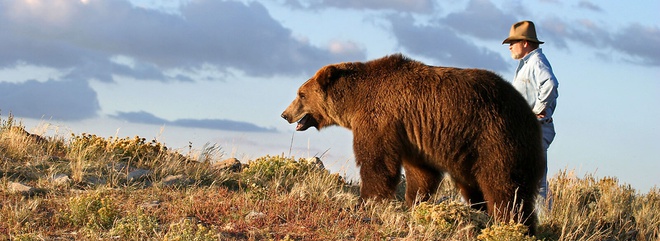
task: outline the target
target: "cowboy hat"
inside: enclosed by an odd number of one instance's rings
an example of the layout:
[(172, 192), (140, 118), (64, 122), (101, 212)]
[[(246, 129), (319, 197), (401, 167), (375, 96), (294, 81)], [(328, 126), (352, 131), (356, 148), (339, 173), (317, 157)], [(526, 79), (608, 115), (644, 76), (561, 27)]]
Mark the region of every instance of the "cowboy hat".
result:
[(538, 40), (537, 37), (535, 27), (533, 22), (529, 21), (522, 21), (512, 25), (510, 32), (509, 37), (504, 40), (502, 44), (509, 43), (514, 41), (525, 40), (538, 43), (543, 45), (544, 42)]

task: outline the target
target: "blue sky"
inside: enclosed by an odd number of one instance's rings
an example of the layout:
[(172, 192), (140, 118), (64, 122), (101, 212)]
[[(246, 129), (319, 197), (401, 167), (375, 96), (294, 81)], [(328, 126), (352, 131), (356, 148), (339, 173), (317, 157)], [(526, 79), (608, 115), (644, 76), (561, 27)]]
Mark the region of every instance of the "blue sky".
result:
[(620, 1), (500, 0), (283, 0), (237, 1), (187, 0), (171, 1), (127, 0), (0, 0), (0, 112), (4, 118), (10, 112), (22, 119), (31, 131), (54, 135), (86, 132), (109, 136), (141, 136), (156, 138), (176, 148), (185, 149), (191, 141), (198, 149), (205, 143), (218, 143), (227, 154), (248, 159), (267, 154), (289, 154), (301, 157), (322, 154), (331, 167), (351, 175), (355, 173), (350, 132), (340, 128), (293, 133), (294, 128), (278, 116), (294, 97), (297, 88), (321, 66), (344, 61), (365, 61), (398, 52), (432, 65), (490, 69), (510, 81), (516, 64), (510, 57), (507, 46), (501, 44), (513, 22), (530, 19), (536, 23), (543, 50), (550, 61), (560, 83), (555, 122), (558, 134), (549, 151), (550, 176), (563, 169), (600, 176), (614, 176), (643, 192), (660, 183), (660, 158), (654, 152), (659, 149), (660, 95), (660, 1), (646, 0), (632, 4)]

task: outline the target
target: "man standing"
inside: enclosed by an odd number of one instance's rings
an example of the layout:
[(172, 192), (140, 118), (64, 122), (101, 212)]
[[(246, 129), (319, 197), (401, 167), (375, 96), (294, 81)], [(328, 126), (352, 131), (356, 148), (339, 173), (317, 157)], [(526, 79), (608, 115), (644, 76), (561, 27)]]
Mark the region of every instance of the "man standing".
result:
[[(515, 72), (512, 84), (522, 95), (527, 101), (541, 124), (543, 137), (542, 144), (544, 151), (544, 156), (547, 163), (547, 149), (552, 142), (555, 136), (555, 131), (552, 116), (556, 107), (558, 81), (554, 75), (550, 64), (543, 53), (539, 45), (545, 43), (537, 39), (534, 23), (530, 21), (522, 21), (512, 25), (510, 32), (509, 37), (504, 40), (502, 44), (508, 44), (512, 59), (520, 60), (518, 66)], [(540, 194), (545, 200), (547, 197), (548, 190), (547, 181), (547, 165), (546, 163), (546, 173), (541, 181), (540, 190)], [(550, 200), (547, 205), (551, 205)]]

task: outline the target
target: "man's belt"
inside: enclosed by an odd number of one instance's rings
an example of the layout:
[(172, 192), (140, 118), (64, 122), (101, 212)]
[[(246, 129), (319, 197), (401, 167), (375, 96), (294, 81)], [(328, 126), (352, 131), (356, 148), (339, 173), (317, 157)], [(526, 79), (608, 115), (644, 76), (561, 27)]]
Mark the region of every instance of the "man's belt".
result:
[(547, 118), (549, 119), (540, 120), (540, 124), (548, 124), (553, 122), (553, 118)]

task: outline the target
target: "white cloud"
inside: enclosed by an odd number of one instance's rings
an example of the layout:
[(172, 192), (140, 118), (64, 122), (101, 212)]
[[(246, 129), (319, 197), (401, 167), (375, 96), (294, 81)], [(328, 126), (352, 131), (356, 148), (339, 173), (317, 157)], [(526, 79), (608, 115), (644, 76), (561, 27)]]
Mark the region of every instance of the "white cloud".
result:
[(610, 43), (613, 49), (620, 51), (630, 57), (630, 61), (637, 64), (647, 65), (659, 67), (660, 65), (660, 28), (645, 26), (638, 24), (632, 24), (614, 34)]
[(96, 117), (100, 108), (96, 93), (86, 82), (80, 81), (59, 81), (51, 80), (44, 82), (40, 82), (33, 80), (22, 83), (12, 83), (0, 82), (0, 110), (4, 113), (10, 112), (17, 116), (39, 119), (43, 118), (47, 119), (52, 118), (66, 120), (77, 120)]
[(471, 0), (464, 11), (450, 13), (440, 21), (460, 33), (470, 35), (481, 39), (492, 40), (504, 40), (507, 36), (511, 25), (518, 21), (513, 15), (507, 14), (505, 13), (489, 0)]
[(58, 0), (49, 1), (41, 0), (22, 1), (0, 0), (0, 69), (5, 69), (5, 77), (12, 76), (9, 70), (16, 69), (18, 65), (35, 66), (40, 70), (52, 70), (58, 74), (53, 73), (9, 82), (0, 82), (3, 92), (0, 109), (24, 116), (39, 118), (47, 116), (57, 119), (81, 119), (96, 116), (100, 109), (96, 93), (89, 85), (89, 81), (114, 82), (117, 75), (137, 80), (176, 81), (195, 81), (222, 80), (223, 76), (236, 72), (252, 76), (266, 77), (311, 74), (320, 66), (347, 59), (364, 58), (364, 50), (345, 46), (339, 52), (323, 47), (317, 47), (292, 36), (291, 31), (272, 18), (265, 7), (256, 2), (246, 3), (231, 1), (200, 0), (181, 5), (180, 14), (172, 14), (153, 9), (136, 7), (126, 1), (90, 1), (86, 2)]
[(578, 3), (578, 7), (588, 10), (597, 12), (601, 12), (602, 10), (603, 9), (599, 6), (589, 1), (588, 1), (583, 0)]
[[(370, 45), (375, 40), (362, 37), (345, 39), (345, 35), (323, 32), (324, 38), (336, 40), (309, 41), (315, 37), (297, 34), (272, 17), (266, 7), (257, 1), (180, 0), (170, 4), (153, 5), (154, 1), (148, 0), (138, 7), (127, 0), (103, 1), (33, 0), (0, 0), (0, 81), (5, 94), (1, 108), (6, 111), (10, 108), (30, 116), (54, 115), (64, 118), (84, 118), (95, 115), (99, 110), (96, 94), (87, 81), (96, 80), (111, 84), (118, 75), (133, 80), (178, 81), (221, 81), (238, 74), (265, 79), (273, 77), (310, 75), (321, 66), (336, 62), (365, 60), (367, 51), (380, 48), (380, 52), (401, 50), (451, 66), (484, 68), (508, 72), (510, 62), (489, 47), (479, 46), (482, 40), (498, 45), (507, 34), (511, 24), (530, 14), (520, 4), (511, 6), (511, 13), (506, 12), (489, 0), (469, 0), (464, 9), (448, 12), (442, 18), (438, 14), (439, 2), (428, 0), (278, 0), (292, 11), (308, 11), (319, 12), (314, 17), (327, 17), (319, 8), (331, 8), (352, 14), (361, 14), (365, 24), (373, 24), (387, 36), (391, 34), (398, 45), (393, 48)], [(541, 39), (552, 45), (566, 49), (573, 46), (571, 42), (583, 43), (587, 48), (617, 52), (613, 60), (624, 58), (628, 63), (650, 66), (660, 66), (660, 31), (657, 26), (632, 23), (622, 27), (608, 27), (601, 21), (590, 19), (564, 19), (550, 15), (536, 20)], [(597, 15), (599, 6), (583, 0), (575, 11), (590, 11)], [(44, 110), (39, 106), (48, 106), (59, 113)], [(18, 77), (17, 71), (33, 73)], [(73, 101), (85, 102), (77, 105)]]
[(548, 44), (553, 44), (562, 48), (569, 48), (569, 42), (574, 42), (581, 43), (597, 51), (601, 51), (605, 49), (611, 49), (616, 53), (623, 56), (626, 62), (633, 64), (651, 66), (660, 66), (660, 28), (653, 26), (647, 26), (639, 24), (631, 24), (619, 29), (609, 28), (593, 21), (584, 19), (575, 21), (571, 24), (566, 22), (566, 20), (557, 18), (553, 18), (545, 20), (541, 23), (541, 27), (545, 30), (549, 39)]
[(42, 66), (29, 65), (23, 62), (19, 62), (14, 65), (0, 70), (0, 82), (4, 82), (19, 83), (24, 82), (28, 80), (35, 80), (40, 82), (44, 82), (53, 79), (59, 79), (66, 75), (69, 71), (64, 71), (54, 68)]
[[(4, 33), (0, 38), (3, 44), (0, 48), (0, 67), (11, 65), (20, 60), (31, 64), (62, 68), (72, 68), (74, 77), (93, 78), (112, 82), (112, 75), (117, 70), (137, 78), (159, 79), (164, 76), (155, 72), (174, 68), (193, 69), (204, 64), (213, 64), (221, 70), (236, 69), (253, 76), (296, 75), (309, 72), (326, 63), (364, 55), (359, 52), (344, 52), (339, 55), (294, 38), (289, 30), (273, 19), (261, 4), (254, 2), (248, 4), (230, 1), (195, 1), (182, 6), (180, 15), (174, 15), (151, 9), (137, 8), (125, 1), (91, 1), (86, 4), (74, 1), (27, 1), (0, 0), (0, 31)], [(135, 69), (113, 63), (112, 57), (118, 55), (125, 56), (147, 68)], [(50, 17), (42, 18), (49, 14), (60, 20), (55, 23), (50, 22)], [(46, 9), (62, 9), (57, 13), (50, 13)]]
[(139, 111), (137, 112), (120, 112), (112, 116), (114, 118), (129, 121), (135, 123), (140, 123), (158, 125), (165, 125), (198, 128), (233, 131), (246, 132), (276, 132), (275, 128), (267, 128), (258, 126), (251, 123), (221, 119), (204, 119), (200, 120), (190, 119), (179, 119), (172, 121), (165, 120), (145, 111)]
[(509, 68), (503, 58), (495, 52), (483, 47), (478, 46), (467, 38), (460, 36), (460, 32), (455, 31), (447, 27), (438, 24), (432, 25), (416, 25), (411, 17), (392, 17), (391, 21), (393, 33), (397, 40), (399, 45), (408, 52), (421, 56), (434, 59), (443, 65), (462, 67), (481, 68), (489, 69), (499, 71), (505, 71)]
[(349, 41), (332, 41), (329, 45), (328, 49), (331, 53), (339, 55), (350, 54), (351, 54), (363, 52), (366, 50), (362, 47), (361, 47), (356, 43)]
[(291, 6), (302, 8), (311, 8), (311, 9), (332, 7), (346, 9), (351, 9), (362, 10), (366, 9), (375, 10), (393, 10), (399, 12), (432, 13), (436, 6), (435, 1), (427, 0), (288, 0), (284, 2)]

